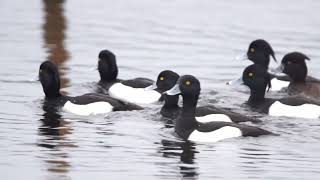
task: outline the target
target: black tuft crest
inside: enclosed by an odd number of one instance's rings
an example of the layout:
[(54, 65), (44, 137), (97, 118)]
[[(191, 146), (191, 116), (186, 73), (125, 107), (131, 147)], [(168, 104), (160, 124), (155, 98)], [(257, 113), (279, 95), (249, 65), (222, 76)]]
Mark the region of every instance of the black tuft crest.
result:
[(287, 54), (283, 57), (282, 62), (284, 62), (290, 60), (291, 60), (301, 61), (310, 60), (310, 58), (304, 54), (300, 52), (292, 52)]
[(271, 55), (275, 62), (277, 62), (277, 58), (276, 60), (275, 55), (273, 48), (271, 46), (266, 40), (262, 39), (258, 39), (254, 41), (251, 44), (251, 46), (263, 49), (267, 54)]
[(269, 78), (267, 86), (267, 92), (269, 92), (269, 91), (272, 87), (271, 81), (271, 77), (269, 73), (267, 74), (269, 74)]
[(268, 68), (270, 61), (270, 55), (274, 60), (276, 63), (277, 61), (275, 54), (270, 44), (266, 41), (262, 39), (258, 39), (251, 42), (248, 49), (247, 54), (248, 59), (255, 63), (263, 66), (266, 68)]
[(283, 66), (283, 73), (287, 74), (293, 82), (301, 82), (305, 81), (308, 71), (307, 67), (306, 60), (310, 60), (310, 58), (304, 54), (299, 52), (293, 52), (286, 54), (283, 58), (281, 62), (282, 68)]

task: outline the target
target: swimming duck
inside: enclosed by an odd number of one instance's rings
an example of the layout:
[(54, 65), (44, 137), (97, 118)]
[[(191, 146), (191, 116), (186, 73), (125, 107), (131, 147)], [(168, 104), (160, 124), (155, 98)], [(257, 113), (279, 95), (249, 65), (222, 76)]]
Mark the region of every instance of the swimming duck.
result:
[(252, 41), (249, 45), (248, 49), (245, 55), (238, 59), (245, 60), (247, 59), (253, 62), (254, 64), (258, 64), (266, 68), (267, 69), (269, 68), (270, 60), (270, 55), (274, 60), (276, 63), (277, 61), (275, 57), (275, 54), (270, 44), (265, 40), (261, 39), (257, 39), (257, 40)]
[[(275, 54), (270, 44), (265, 40), (261, 39), (258, 39), (251, 42), (245, 55), (237, 58), (241, 60), (245, 60), (247, 59), (251, 61), (255, 64), (256, 64), (260, 65), (266, 69), (270, 68), (269, 67), (270, 61), (270, 55), (274, 60), (276, 63), (277, 61), (275, 57)], [(289, 83), (289, 77), (273, 74), (271, 80), (272, 88), (269, 90), (274, 91), (278, 91), (283, 89), (284, 88), (288, 87)], [(238, 84), (236, 80), (234, 80), (229, 82), (226, 84), (231, 85)]]
[(276, 116), (298, 117), (303, 118), (318, 118), (320, 114), (320, 105), (317, 101), (303, 97), (289, 97), (278, 99), (265, 98), (266, 89), (269, 89), (271, 86), (270, 80), (271, 76), (264, 67), (254, 64), (247, 67), (243, 72), (242, 78), (243, 84), (250, 88), (250, 96), (248, 100), (247, 104), (255, 110), (264, 113), (268, 113), (269, 115)]
[(153, 84), (154, 82), (153, 80), (146, 78), (138, 78), (127, 80), (123, 80), (117, 79), (118, 72), (118, 68), (116, 62), (116, 57), (111, 51), (107, 50), (102, 50), (99, 54), (98, 69), (101, 79), (99, 83), (104, 89), (107, 89), (110, 96), (120, 100), (132, 103), (146, 104), (153, 103), (159, 100), (161, 96), (160, 92), (154, 91), (146, 91), (143, 89)]
[[(197, 121), (202, 122), (209, 122), (214, 120), (212, 119), (219, 119), (219, 121), (233, 122), (237, 123), (249, 121), (255, 123), (261, 122), (260, 120), (251, 118), (225, 109), (213, 106), (207, 105), (209, 106), (197, 107), (196, 110), (196, 117)], [(149, 89), (157, 90), (162, 93), (174, 87), (176, 83), (180, 76), (177, 73), (170, 70), (165, 70), (159, 74), (155, 84), (146, 88)], [(181, 108), (178, 104), (179, 98), (179, 94), (175, 95), (171, 95), (163, 94), (162, 97), (164, 101), (164, 104), (161, 109), (160, 113), (163, 117), (171, 119), (175, 119), (179, 115)]]
[(135, 88), (144, 88), (153, 84), (153, 80), (146, 78), (138, 78), (127, 80), (122, 80), (117, 78), (118, 74), (118, 69), (115, 54), (108, 50), (101, 50), (98, 57), (99, 58), (98, 63), (98, 71), (100, 75), (100, 79), (99, 84), (102, 85), (107, 91), (114, 83), (118, 83), (120, 82), (128, 86)]
[(124, 102), (113, 98), (107, 95), (98, 94), (92, 93), (74, 97), (65, 96), (60, 93), (60, 81), (59, 74), (57, 66), (53, 63), (49, 61), (45, 61), (40, 65), (39, 72), (39, 79), (42, 85), (46, 98), (45, 100), (54, 102), (56, 105), (69, 112), (80, 115), (101, 114), (107, 113), (113, 111), (141, 110), (142, 108), (134, 104)]
[(225, 139), (234, 137), (247, 136), (251, 136), (256, 137), (262, 135), (267, 135), (272, 133), (257, 127), (240, 124), (235, 124), (237, 123), (219, 121), (220, 117), (212, 117), (214, 121), (205, 123), (198, 122), (195, 117), (196, 115), (196, 109), (197, 103), (200, 93), (200, 83), (198, 79), (191, 75), (185, 75), (180, 77), (175, 86), (171, 89), (165, 92), (165, 94), (170, 95), (176, 95), (181, 94), (183, 101), (183, 106), (180, 114), (177, 118), (175, 124), (175, 131), (179, 136), (185, 140), (200, 142), (216, 142)]
[(277, 67), (278, 72), (283, 73), (284, 73), (289, 76), (290, 80), (290, 83), (288, 89), (288, 93), (291, 95), (301, 94), (301, 93), (308, 96), (319, 97), (320, 97), (320, 82), (318, 79), (308, 76), (307, 75), (308, 71), (306, 63), (306, 60), (310, 60), (310, 58), (304, 54), (299, 52), (292, 52), (285, 55), (282, 60), (281, 64), (278, 69)]
[[(146, 88), (146, 90), (155, 90), (159, 92), (160, 93), (162, 93), (170, 89), (175, 85), (177, 80), (179, 79), (179, 75), (177, 73), (170, 70), (165, 70), (161, 72), (160, 72), (155, 83), (152, 85)], [(179, 112), (180, 108), (178, 105), (179, 97), (179, 95), (171, 96), (164, 94), (162, 94), (161, 98), (164, 102), (164, 104), (161, 109), (160, 114), (164, 117), (172, 117), (176, 116)]]

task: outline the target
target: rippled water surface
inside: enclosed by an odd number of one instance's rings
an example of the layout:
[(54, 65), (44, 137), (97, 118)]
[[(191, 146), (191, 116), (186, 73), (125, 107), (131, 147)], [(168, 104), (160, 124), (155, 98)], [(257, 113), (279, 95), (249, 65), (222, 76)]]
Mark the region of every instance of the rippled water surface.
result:
[[(0, 8), (0, 85), (0, 171), (1, 179), (72, 179), (177, 179), (185, 178), (196, 179), (318, 179), (320, 172), (320, 119), (311, 120), (288, 118), (272, 118), (254, 113), (240, 105), (249, 97), (245, 91), (238, 91), (226, 86), (225, 82), (239, 76), (249, 61), (235, 61), (234, 57), (244, 52), (251, 41), (258, 38), (267, 39), (275, 50), (279, 61), (285, 53), (292, 51), (301, 51), (310, 56), (309, 73), (320, 78), (320, 26), (319, 15), (320, 1), (312, 0), (263, 0), (259, 1), (243, 0), (201, 0), (160, 0), (113, 1), (83, 0), (57, 1), (53, 0), (34, 1), (2, 0)], [(41, 62), (48, 59), (59, 64), (64, 91), (71, 96), (93, 91), (93, 85), (99, 78), (96, 68), (98, 52), (102, 49), (111, 49), (117, 56), (121, 78), (146, 77), (155, 78), (162, 69), (172, 69), (182, 74), (193, 74), (201, 80), (202, 90), (200, 105), (209, 104), (230, 108), (242, 113), (261, 117), (264, 122), (258, 125), (281, 135), (256, 138), (235, 138), (212, 144), (194, 144), (183, 142), (175, 137), (172, 128), (166, 128), (158, 112), (161, 105), (156, 104), (137, 112), (115, 112), (105, 116), (82, 117), (63, 112), (48, 111), (43, 103), (44, 95), (40, 84), (37, 80), (38, 68)]]

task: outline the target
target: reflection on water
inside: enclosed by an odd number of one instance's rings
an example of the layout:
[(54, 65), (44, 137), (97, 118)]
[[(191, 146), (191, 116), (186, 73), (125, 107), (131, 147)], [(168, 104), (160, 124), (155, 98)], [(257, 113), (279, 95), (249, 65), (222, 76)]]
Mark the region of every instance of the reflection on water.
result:
[(69, 80), (65, 77), (64, 66), (64, 62), (69, 59), (69, 52), (65, 48), (64, 42), (66, 37), (65, 32), (67, 26), (66, 23), (66, 19), (64, 15), (64, 6), (65, 0), (43, 0), (44, 8), (43, 8), (45, 15), (43, 27), (43, 36), (48, 55), (47, 59), (59, 65), (60, 74), (61, 82), (61, 88), (68, 86)]
[[(39, 135), (44, 137), (39, 141), (37, 145), (48, 149), (45, 160), (45, 161), (48, 166), (48, 171), (55, 172), (68, 172), (71, 165), (70, 166), (69, 154), (62, 148), (69, 147), (73, 147), (75, 146), (67, 137), (72, 131), (67, 122), (66, 123), (59, 113), (59, 109), (57, 109), (56, 102), (51, 102), (47, 100), (44, 100), (43, 105), (43, 112), (44, 110), (43, 118), (39, 120), (42, 122), (41, 126), (39, 128)], [(48, 55), (47, 59), (59, 65), (61, 84), (62, 88), (68, 86), (69, 80), (65, 77), (64, 66), (64, 62), (69, 59), (69, 54), (64, 45), (66, 25), (66, 20), (63, 13), (64, 8), (63, 6), (65, 2), (64, 0), (43, 0), (44, 10), (45, 17), (43, 27), (43, 36), (46, 48)]]
[(62, 149), (66, 147), (70, 148), (75, 147), (74, 143), (68, 139), (67, 134), (71, 134), (72, 130), (69, 123), (65, 122), (61, 115), (60, 115), (55, 102), (51, 102), (46, 100), (43, 103), (43, 109), (44, 111), (43, 118), (39, 120), (43, 123), (39, 126), (39, 135), (42, 136), (41, 140), (38, 144), (38, 146), (43, 147), (48, 149), (45, 160), (48, 166), (48, 171), (57, 172), (67, 172), (70, 166), (69, 159), (69, 155)]
[[(303, 51), (313, 60), (308, 63), (310, 75), (320, 78), (320, 52), (320, 27), (317, 9), (320, 5), (320, 1), (306, 0), (302, 2), (298, 0), (266, 0), (256, 1), (240, 0), (220, 1), (204, 0), (200, 2), (195, 0), (154, 1), (138, 0), (130, 2), (125, 0), (114, 1), (84, 0), (63, 0), (21, 1), (1, 0), (1, 8), (0, 25), (6, 28), (0, 28), (1, 69), (0, 74), (0, 140), (0, 173), (2, 179), (106, 179), (175, 179), (315, 179), (320, 173), (319, 119), (307, 120), (282, 117), (276, 118), (255, 113), (239, 106), (249, 98), (247, 92), (240, 92), (225, 86), (225, 82), (238, 77), (249, 61), (235, 61), (234, 56), (243, 53), (252, 39), (261, 38), (267, 39), (272, 45), (279, 60), (286, 53), (292, 51)], [(87, 92), (98, 78), (97, 65), (97, 55), (100, 49), (110, 49), (117, 55), (121, 78), (146, 77), (155, 78), (161, 70), (168, 69), (176, 70), (179, 74), (193, 74), (201, 80), (202, 88), (199, 105), (217, 105), (232, 109), (250, 116), (262, 117), (263, 123), (255, 125), (280, 134), (280, 136), (255, 138), (237, 138), (219, 142), (212, 145), (204, 144), (195, 145), (183, 142), (172, 135), (172, 122), (158, 120), (161, 104), (150, 105), (143, 111), (109, 113), (108, 117), (99, 116), (81, 117), (58, 111), (50, 102), (42, 101), (43, 94), (40, 83), (26, 80), (34, 79), (41, 61), (48, 60), (58, 63), (61, 74), (61, 88), (73, 83), (67, 90), (75, 95)], [(275, 97), (271, 92), (268, 97)], [(271, 67), (277, 66), (273, 61)]]
[(194, 144), (190, 142), (182, 142), (174, 141), (162, 140), (161, 142), (162, 146), (159, 151), (159, 152), (163, 154), (162, 156), (166, 158), (177, 157), (179, 157), (180, 161), (178, 164), (180, 171), (180, 173), (184, 179), (185, 178), (197, 179), (198, 174), (197, 169), (198, 169), (195, 165), (195, 153), (197, 153), (196, 149)]
[[(60, 115), (57, 107), (55, 102), (51, 102), (48, 100), (44, 100), (43, 107), (44, 112), (43, 117), (41, 120), (43, 124), (39, 130), (40, 130), (40, 134), (46, 136), (48, 135), (53, 137), (54, 139), (51, 140), (58, 140), (66, 135), (72, 133), (69, 131), (71, 130), (67, 128), (68, 124), (68, 123), (63, 120), (61, 115)], [(50, 147), (53, 148), (55, 147)]]

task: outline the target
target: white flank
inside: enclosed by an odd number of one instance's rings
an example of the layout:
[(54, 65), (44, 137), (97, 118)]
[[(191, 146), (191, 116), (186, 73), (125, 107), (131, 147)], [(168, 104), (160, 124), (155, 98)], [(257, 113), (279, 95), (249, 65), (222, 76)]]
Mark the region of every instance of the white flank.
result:
[(225, 139), (230, 138), (243, 136), (241, 130), (235, 127), (227, 126), (221, 128), (211, 132), (200, 132), (196, 130), (193, 131), (190, 135), (188, 139), (189, 140), (197, 142), (216, 142)]
[(224, 114), (210, 114), (205, 116), (200, 117), (196, 117), (196, 120), (199, 122), (204, 123), (216, 121), (231, 122), (233, 121), (226, 115)]
[(85, 105), (72, 104), (74, 103), (67, 101), (63, 107), (63, 110), (74, 114), (86, 116), (89, 115), (103, 114), (111, 112), (113, 110), (113, 106), (110, 103), (106, 102), (96, 102)]
[(270, 90), (273, 91), (279, 91), (283, 88), (284, 88), (288, 87), (290, 83), (289, 81), (284, 81), (276, 79), (278, 78), (274, 78), (271, 80), (271, 84), (272, 86)]
[(146, 90), (143, 88), (133, 88), (129, 86), (126, 86), (120, 83), (116, 83), (110, 87), (109, 92), (110, 96), (127, 102), (142, 104), (148, 104), (156, 102), (160, 99), (161, 95), (161, 94), (156, 91), (152, 90)]
[(293, 106), (282, 104), (281, 102), (277, 101), (271, 105), (269, 109), (269, 115), (276, 116), (283, 116), (292, 117), (307, 118), (311, 119), (318, 118), (320, 115), (320, 106), (312, 104), (305, 104), (298, 106)]

